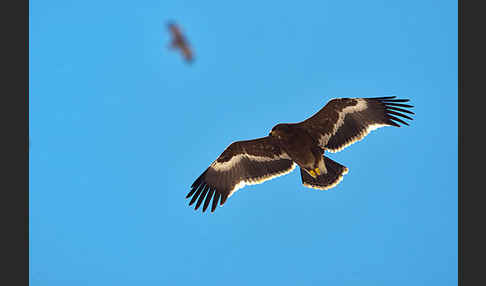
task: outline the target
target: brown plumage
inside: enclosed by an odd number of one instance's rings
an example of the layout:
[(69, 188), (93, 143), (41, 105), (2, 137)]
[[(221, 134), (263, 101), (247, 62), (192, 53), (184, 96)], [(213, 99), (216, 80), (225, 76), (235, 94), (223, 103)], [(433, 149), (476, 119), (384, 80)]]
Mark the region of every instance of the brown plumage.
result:
[(171, 35), (172, 36), (172, 40), (170, 45), (169, 48), (174, 49), (178, 49), (181, 51), (182, 55), (186, 61), (186, 62), (191, 63), (194, 61), (194, 57), (193, 52), (186, 38), (182, 33), (180, 27), (174, 23), (170, 22), (168, 24), (168, 28)]
[(215, 210), (218, 204), (223, 205), (232, 194), (246, 185), (258, 184), (270, 179), (289, 173), (299, 165), (303, 185), (307, 187), (324, 190), (334, 187), (342, 180), (344, 174), (348, 173), (348, 168), (324, 156), (324, 151), (337, 152), (357, 141), (361, 140), (371, 131), (379, 127), (388, 126), (400, 127), (399, 123), (409, 125), (397, 116), (412, 120), (404, 113), (415, 114), (407, 108), (414, 107), (403, 103), (409, 99), (393, 99), (396, 97), (380, 97), (376, 98), (339, 98), (331, 100), (319, 111), (309, 118), (299, 123), (279, 124), (272, 128), (269, 136), (253, 140), (233, 142), (224, 151), (191, 186), (191, 190), (185, 198), (191, 198), (189, 205), (196, 203), (195, 210), (199, 208), (204, 201), (203, 212), (207, 209), (212, 199), (211, 213)]

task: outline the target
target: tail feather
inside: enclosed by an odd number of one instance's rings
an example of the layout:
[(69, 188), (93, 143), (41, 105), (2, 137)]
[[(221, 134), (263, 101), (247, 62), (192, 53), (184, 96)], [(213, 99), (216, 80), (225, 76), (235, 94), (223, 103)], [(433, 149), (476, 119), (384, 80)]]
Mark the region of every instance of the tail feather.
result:
[(324, 163), (328, 173), (319, 175), (315, 179), (311, 176), (304, 170), (300, 168), (302, 180), (303, 185), (307, 187), (323, 190), (326, 190), (335, 187), (342, 179), (344, 175), (348, 173), (348, 168), (324, 156)]

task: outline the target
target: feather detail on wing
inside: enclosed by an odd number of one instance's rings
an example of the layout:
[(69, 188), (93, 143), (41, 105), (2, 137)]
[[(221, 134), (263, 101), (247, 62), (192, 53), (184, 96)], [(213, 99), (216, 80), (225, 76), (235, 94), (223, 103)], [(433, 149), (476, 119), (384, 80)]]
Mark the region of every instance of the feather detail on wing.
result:
[(400, 103), (410, 101), (407, 99), (393, 99), (396, 97), (392, 96), (390, 97), (362, 98), (338, 98), (330, 101), (319, 111), (307, 120), (297, 123), (306, 128), (313, 137), (318, 141), (320, 146), (326, 150), (332, 152), (337, 152), (358, 141), (361, 140), (373, 130), (386, 126), (393, 126), (400, 127), (399, 123), (407, 125), (409, 124), (398, 117), (401, 117), (412, 120), (413, 119), (404, 113), (413, 114), (413, 112), (404, 108), (412, 108), (413, 106)]
[(235, 142), (228, 146), (224, 152), (207, 168), (205, 172), (198, 177), (191, 187), (191, 191), (187, 194), (186, 198), (191, 198), (189, 205), (196, 203), (195, 209), (197, 210), (204, 201), (202, 212), (206, 211), (212, 199), (211, 212), (214, 212), (218, 204), (223, 205), (230, 196), (239, 189), (247, 185), (259, 184), (271, 179), (287, 174), (293, 170), (296, 165), (290, 158), (278, 145), (273, 137), (264, 137), (255, 140), (241, 141)]

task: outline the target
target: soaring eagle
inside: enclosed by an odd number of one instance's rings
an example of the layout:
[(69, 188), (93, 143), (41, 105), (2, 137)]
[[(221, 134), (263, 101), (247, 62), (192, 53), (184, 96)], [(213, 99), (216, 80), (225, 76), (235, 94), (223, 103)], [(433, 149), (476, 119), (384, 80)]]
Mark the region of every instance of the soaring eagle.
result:
[(188, 63), (192, 63), (194, 59), (193, 53), (190, 47), (188, 42), (185, 37), (182, 33), (180, 28), (174, 23), (170, 21), (167, 25), (170, 33), (172, 37), (172, 41), (169, 47), (172, 49), (180, 49), (184, 58)]
[(195, 204), (196, 211), (204, 201), (202, 212), (206, 211), (212, 199), (211, 213), (215, 210), (218, 204), (223, 205), (229, 197), (239, 189), (247, 185), (259, 184), (263, 182), (290, 173), (298, 164), (303, 185), (307, 187), (324, 190), (334, 187), (341, 181), (343, 176), (348, 172), (348, 168), (324, 156), (324, 151), (337, 152), (362, 139), (371, 131), (377, 128), (385, 126), (393, 126), (400, 127), (399, 123), (409, 125), (399, 117), (413, 120), (404, 113), (415, 114), (406, 108), (412, 108), (413, 106), (401, 103), (409, 101), (408, 99), (395, 99), (395, 95), (390, 97), (360, 98), (339, 98), (330, 100), (323, 108), (311, 117), (299, 123), (284, 123), (274, 126), (268, 136), (252, 140), (235, 142), (229, 145), (225, 150), (194, 182), (186, 198), (191, 198), (189, 205)]

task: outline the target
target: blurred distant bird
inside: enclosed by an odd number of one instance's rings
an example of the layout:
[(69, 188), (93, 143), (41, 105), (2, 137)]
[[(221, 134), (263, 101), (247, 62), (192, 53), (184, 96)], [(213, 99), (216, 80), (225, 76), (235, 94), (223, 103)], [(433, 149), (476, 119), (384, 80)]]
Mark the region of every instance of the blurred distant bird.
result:
[(193, 53), (190, 47), (188, 42), (185, 37), (182, 33), (180, 28), (174, 23), (169, 21), (168, 25), (169, 31), (172, 37), (172, 41), (170, 45), (171, 50), (172, 49), (180, 49), (184, 58), (188, 63), (192, 63), (194, 59)]
[(377, 128), (385, 126), (401, 126), (396, 122), (409, 125), (397, 116), (413, 120), (403, 113), (415, 114), (411, 111), (406, 109), (414, 106), (400, 103), (410, 101), (406, 99), (395, 99), (391, 97), (361, 98), (339, 98), (331, 100), (319, 111), (311, 117), (299, 123), (279, 124), (272, 128), (269, 136), (252, 140), (235, 142), (229, 145), (221, 155), (196, 179), (186, 197), (191, 198), (189, 206), (197, 201), (195, 208), (197, 210), (204, 200), (202, 211), (206, 210), (212, 198), (212, 213), (218, 204), (223, 205), (232, 194), (246, 185), (258, 184), (276, 177), (290, 173), (298, 164), (303, 185), (307, 187), (324, 190), (334, 187), (341, 181), (343, 176), (348, 172), (348, 168), (324, 156), (324, 151), (337, 152), (362, 139), (371, 131)]

